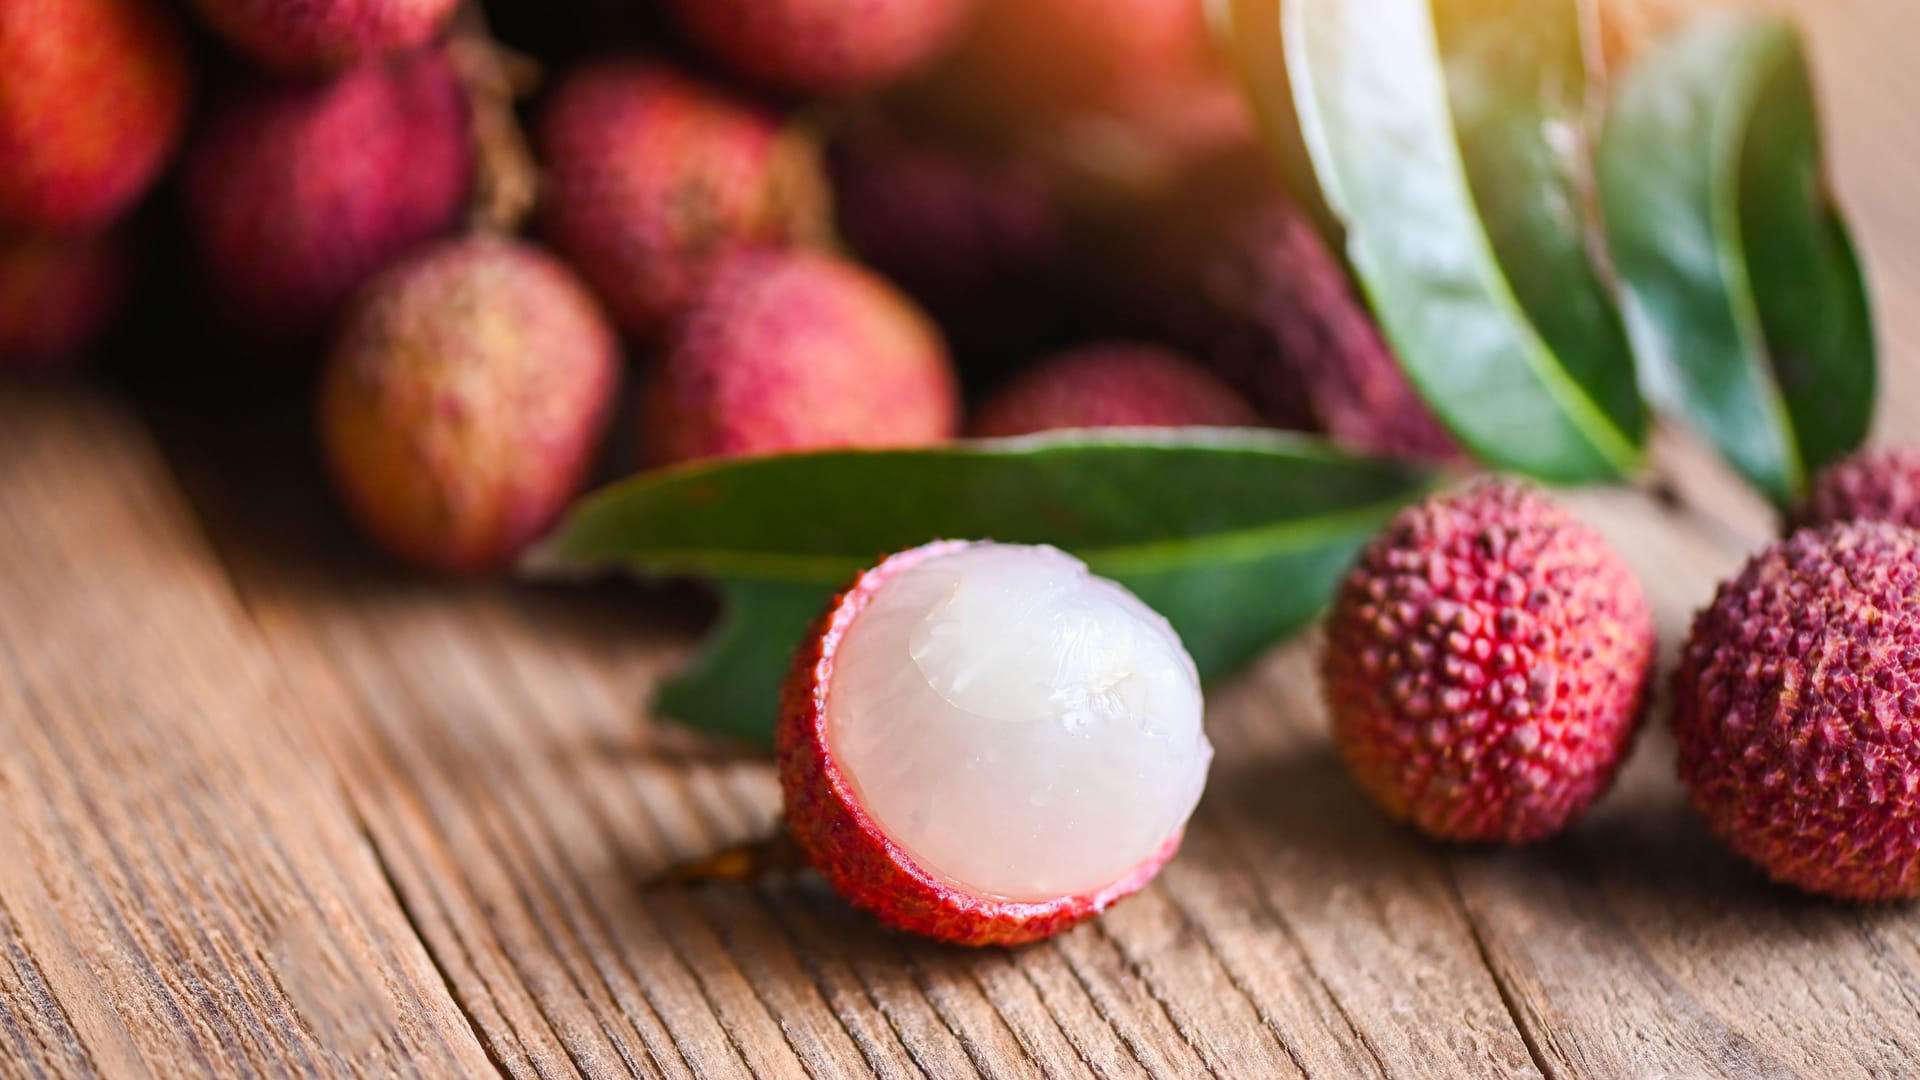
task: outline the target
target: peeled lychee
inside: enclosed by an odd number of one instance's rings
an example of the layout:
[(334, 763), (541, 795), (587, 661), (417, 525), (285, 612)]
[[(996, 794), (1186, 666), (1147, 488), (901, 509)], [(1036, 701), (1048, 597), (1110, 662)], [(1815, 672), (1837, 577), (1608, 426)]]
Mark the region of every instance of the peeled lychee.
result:
[(845, 897), (893, 927), (963, 945), (1010, 945), (1050, 937), (1144, 886), (1174, 853), (1203, 787), (1212, 752), (1202, 728), (1203, 698), (1193, 663), (1168, 623), (1120, 586), (1090, 574), (1081, 562), (1053, 548), (948, 541), (905, 551), (862, 574), (829, 608), (800, 650), (785, 688), (776, 744), (788, 825), (809, 862)]
[(1673, 728), (1679, 744), (1679, 773), (1716, 834), (1774, 879), (1813, 892), (1857, 901), (1920, 897), (1920, 534), (1892, 524), (1854, 523), (1800, 531), (1753, 558), (1696, 618), (1675, 681)]
[(824, 229), (825, 185), (813, 147), (771, 112), (655, 61), (627, 58), (597, 61), (572, 72), (556, 88), (538, 127), (538, 147), (545, 169), (541, 212), (543, 233), (598, 291), (624, 329), (641, 337), (653, 337), (683, 308), (719, 259), (745, 249), (783, 245)]
[(324, 376), (319, 409), (320, 438), (336, 487), (365, 530), (394, 554), (415, 565), (452, 572), (476, 572), (504, 566), (551, 524), (586, 478), (605, 426), (618, 381), (618, 338), (586, 288), (558, 261), (529, 245), (498, 238), (471, 238), (439, 244), (398, 264), (369, 283), (348, 312)]
[(674, 11), (689, 34), (737, 73), (760, 84), (806, 94), (833, 95), (869, 90), (893, 81), (928, 63), (955, 40), (972, 8), (972, 0), (674, 0)]
[(75, 361), (111, 327), (127, 292), (131, 261), (124, 235), (114, 232), (88, 236), (0, 240), (0, 371), (51, 368)]
[(1920, 448), (1907, 447), (1865, 451), (1831, 465), (1818, 474), (1805, 498), (1791, 515), (1790, 525), (1795, 528), (1858, 520), (1884, 522), (1920, 529)]
[(81, 231), (101, 228), (119, 216), (149, 188), (173, 150), (183, 126), (189, 98), (188, 60), (181, 34), (171, 12), (155, 0), (8, 0), (0, 3), (0, 229), (11, 231)]
[(904, 295), (864, 269), (823, 254), (796, 251), (743, 253), (720, 265), (676, 328), (642, 397), (641, 438), (648, 460), (662, 464), (692, 459), (838, 447), (902, 447), (934, 444), (953, 437), (958, 418), (958, 392), (945, 348), (936, 328)]
[(231, 87), (217, 100), (186, 154), (183, 189), (185, 215), (216, 309), (231, 328), (255, 343), (283, 343), (321, 332), (354, 288), (408, 252), (449, 231), (462, 216), (470, 185), (473, 159), (466, 98), (445, 55), (436, 50), (366, 65), (326, 83), (277, 83), (251, 79)]
[(1123, 320), (1191, 352), (1244, 392), (1268, 419), (1282, 426), (1321, 431), (1359, 451), (1403, 458), (1439, 459), (1459, 456), (1459, 449), (1409, 381), (1337, 256), (1266, 172), (1237, 157), (1222, 159), (1196, 171), (1144, 227), (1131, 234), (1121, 255), (1106, 261), (1121, 270), (1112, 305)]
[(293, 74), (314, 74), (338, 70), (392, 52), (413, 48), (428, 42), (456, 7), (458, 0), (194, 0), (199, 10), (230, 42), (254, 60), (270, 68)]
[(1323, 671), (1336, 745), (1356, 780), (1387, 813), (1443, 840), (1516, 844), (1545, 838), (1566, 827), (1609, 787), (1641, 723), (1656, 648), (1651, 608), (1630, 570), (1597, 533), (1529, 487), (1507, 480), (1484, 480), (1401, 512), (1364, 552), (1340, 589), (1327, 627)]
[(1254, 410), (1231, 388), (1188, 358), (1156, 346), (1117, 342), (1087, 346), (1041, 360), (988, 399), (974, 417), (970, 433), (977, 437), (999, 437), (1070, 428), (1219, 426), (1252, 426), (1258, 423)]

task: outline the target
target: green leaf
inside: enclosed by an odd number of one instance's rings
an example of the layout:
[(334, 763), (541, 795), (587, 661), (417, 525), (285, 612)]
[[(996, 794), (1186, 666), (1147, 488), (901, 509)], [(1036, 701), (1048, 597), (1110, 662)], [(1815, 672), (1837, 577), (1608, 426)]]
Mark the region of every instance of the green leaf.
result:
[(1256, 113), (1270, 153), (1283, 184), (1328, 243), (1338, 244), (1343, 231), (1321, 193), (1299, 124), (1281, 36), (1280, 0), (1207, 0), (1209, 23), (1223, 55), (1228, 59)]
[(587, 498), (529, 561), (529, 568), (578, 570), (617, 565), (648, 575), (693, 575), (715, 579), (727, 607), (700, 660), (664, 688), (656, 706), (695, 726), (762, 741), (770, 736), (780, 681), (808, 623), (852, 576), (888, 553), (944, 537), (1055, 544), (1084, 558), (1096, 571), (1121, 581), (1171, 620), (1206, 678), (1229, 672), (1311, 620), (1328, 599), (1345, 565), (1392, 511), (1431, 486), (1432, 475), (1413, 466), (1353, 458), (1313, 439), (1272, 432), (1199, 430), (1089, 432), (901, 451), (833, 451), (705, 463), (633, 478)]
[(1876, 376), (1872, 317), (1860, 269), (1848, 235), (1822, 181), (1818, 124), (1803, 51), (1792, 25), (1776, 17), (1723, 14), (1702, 21), (1650, 53), (1619, 85), (1600, 148), (1600, 187), (1613, 254), (1626, 287), (1650, 397), (1664, 408), (1686, 415), (1737, 468), (1778, 503), (1788, 503), (1802, 490), (1811, 471), (1860, 445), (1871, 420)]
[(1483, 461), (1557, 483), (1617, 479), (1639, 467), (1647, 422), (1617, 305), (1590, 257), (1583, 187), (1587, 94), (1579, 5), (1569, 0), (1285, 0), (1282, 37), (1302, 130), (1326, 197), (1347, 228), (1349, 256), (1409, 377), (1456, 436)]

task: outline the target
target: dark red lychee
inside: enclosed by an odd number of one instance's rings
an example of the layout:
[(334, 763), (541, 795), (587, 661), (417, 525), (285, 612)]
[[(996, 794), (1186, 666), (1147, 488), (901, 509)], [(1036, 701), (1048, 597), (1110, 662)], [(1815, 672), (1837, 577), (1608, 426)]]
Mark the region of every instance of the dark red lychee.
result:
[(1240, 395), (1207, 370), (1180, 354), (1156, 346), (1116, 342), (1085, 346), (1041, 360), (988, 399), (975, 416), (969, 432), (976, 437), (1000, 437), (1071, 428), (1219, 426), (1252, 426), (1259, 423), (1253, 410)]
[(1335, 741), (1353, 776), (1384, 810), (1437, 838), (1462, 842), (1521, 843), (1546, 838), (1567, 826), (1609, 787), (1639, 728), (1656, 648), (1651, 610), (1632, 572), (1597, 533), (1527, 485), (1496, 479), (1480, 481), (1401, 512), (1364, 552), (1338, 593), (1327, 628), (1323, 670)]
[(952, 437), (958, 420), (958, 392), (943, 340), (923, 313), (889, 284), (856, 265), (820, 253), (797, 252), (744, 252), (725, 261), (713, 273), (671, 335), (667, 349), (642, 393), (640, 438), (648, 461), (665, 464), (693, 459), (837, 447), (902, 447), (934, 444)]
[(388, 53), (424, 45), (452, 13), (459, 0), (194, 0), (200, 11), (230, 42), (258, 63), (288, 73), (309, 75), (339, 70)]
[(1673, 726), (1679, 746), (1679, 773), (1716, 834), (1774, 879), (1812, 892), (1853, 900), (1905, 899), (1920, 895), (1920, 534), (1893, 524), (1857, 522), (1799, 531), (1753, 558), (1696, 618), (1675, 679)]
[(255, 344), (276, 344), (311, 337), (324, 329), (353, 289), (401, 256), (450, 230), (460, 220), (469, 192), (473, 159), (466, 98), (445, 55), (435, 50), (366, 65), (326, 83), (291, 83), (241, 79), (221, 93), (187, 151), (182, 189), (185, 215), (217, 311), (237, 334)]
[(170, 9), (154, 0), (10, 0), (0, 4), (0, 229), (11, 231), (82, 231), (100, 229), (118, 217), (149, 188), (177, 144), (189, 103), (189, 63), (182, 36)]
[(956, 38), (972, 8), (972, 0), (674, 0), (673, 9), (690, 36), (739, 75), (765, 86), (806, 94), (835, 95), (871, 90), (896, 80), (935, 59)]
[(1920, 448), (1901, 447), (1864, 451), (1827, 467), (1817, 475), (1808, 493), (1790, 516), (1790, 528), (1810, 527), (1855, 520), (1885, 522), (1920, 529)]
[(814, 147), (772, 112), (657, 62), (630, 57), (597, 61), (572, 72), (553, 90), (538, 127), (538, 147), (545, 169), (540, 221), (545, 235), (597, 290), (625, 330), (640, 337), (655, 337), (686, 304), (718, 261), (741, 250), (782, 245), (824, 230), (825, 183)]

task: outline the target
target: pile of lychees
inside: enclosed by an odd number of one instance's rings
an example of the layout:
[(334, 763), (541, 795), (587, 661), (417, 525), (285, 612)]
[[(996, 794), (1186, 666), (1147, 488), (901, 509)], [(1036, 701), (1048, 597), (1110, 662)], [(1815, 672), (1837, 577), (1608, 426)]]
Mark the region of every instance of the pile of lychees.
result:
[[(655, 5), (566, 0), (0, 0), (0, 369), (58, 368), (93, 352), (131, 298), (173, 281), (209, 340), (247, 365), (317, 373), (317, 437), (341, 499), (371, 539), (413, 565), (463, 573), (503, 568), (548, 528), (593, 475), (704, 458), (836, 447), (900, 447), (1073, 427), (1261, 424), (1324, 431), (1361, 449), (1418, 458), (1455, 452), (1403, 378), (1341, 262), (1268, 175), (1239, 86), (1212, 50), (1201, 0), (683, 0)], [(140, 351), (170, 348), (143, 333)]]

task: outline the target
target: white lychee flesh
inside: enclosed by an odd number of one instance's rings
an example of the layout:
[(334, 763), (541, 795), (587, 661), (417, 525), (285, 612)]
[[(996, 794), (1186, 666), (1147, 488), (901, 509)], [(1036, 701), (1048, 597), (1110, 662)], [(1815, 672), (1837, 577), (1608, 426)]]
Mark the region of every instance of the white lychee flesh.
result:
[(1203, 698), (1194, 665), (1169, 623), (1130, 593), (1056, 548), (980, 543), (925, 559), (888, 579), (844, 635), (826, 703), (829, 750), (873, 822), (924, 869), (974, 896), (1037, 902), (1102, 890), (1154, 855), (1186, 823), (1201, 793), (1213, 751), (1202, 729)]

